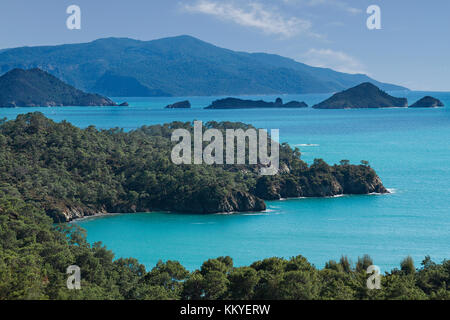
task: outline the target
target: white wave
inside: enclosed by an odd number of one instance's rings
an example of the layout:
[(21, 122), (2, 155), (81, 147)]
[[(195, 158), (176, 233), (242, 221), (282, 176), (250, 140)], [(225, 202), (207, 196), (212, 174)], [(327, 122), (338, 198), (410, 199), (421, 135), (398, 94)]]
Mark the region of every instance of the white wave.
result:
[(196, 223), (191, 223), (191, 225), (207, 225), (216, 224), (213, 222), (207, 222), (203, 223), (200, 222)]
[(318, 147), (321, 145), (317, 144), (296, 144), (292, 146), (296, 147)]

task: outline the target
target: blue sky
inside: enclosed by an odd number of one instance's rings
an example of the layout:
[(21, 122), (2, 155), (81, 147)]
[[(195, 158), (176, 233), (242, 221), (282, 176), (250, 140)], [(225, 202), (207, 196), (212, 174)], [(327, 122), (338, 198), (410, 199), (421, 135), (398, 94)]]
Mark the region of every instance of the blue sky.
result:
[[(129, 0), (125, 1), (97, 0), (0, 0), (0, 48), (69, 43), (85, 42), (104, 37), (129, 37), (142, 40), (147, 40), (183, 34), (188, 34), (222, 47), (240, 51), (276, 53), (311, 65), (327, 67), (350, 73), (366, 73), (378, 80), (403, 85), (416, 90), (450, 91), (450, 0), (421, 1), (417, 0), (287, 0), (268, 1), (264, 0)], [(73, 4), (80, 5), (82, 12), (82, 30), (68, 30), (66, 26), (66, 8)], [(376, 4), (381, 8), (382, 30), (368, 30), (366, 23), (368, 5)]]

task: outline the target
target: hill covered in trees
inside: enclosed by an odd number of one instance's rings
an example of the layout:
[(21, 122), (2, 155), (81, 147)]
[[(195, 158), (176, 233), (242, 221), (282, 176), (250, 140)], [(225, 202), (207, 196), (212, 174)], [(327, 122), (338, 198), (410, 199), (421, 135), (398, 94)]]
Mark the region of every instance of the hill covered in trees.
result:
[[(98, 130), (93, 127), (80, 129), (67, 122), (56, 123), (39, 113), (30, 113), (25, 115), (19, 115), (16, 120), (4, 121), (0, 126), (0, 189), (8, 195), (20, 198), (27, 202), (37, 203), (56, 221), (66, 221), (92, 214), (147, 212), (164, 210), (182, 212), (205, 213), (254, 211), (266, 210), (264, 200), (272, 200), (290, 197), (323, 197), (347, 194), (388, 193), (373, 169), (366, 163), (362, 165), (351, 165), (346, 162), (332, 167), (319, 158), (310, 166), (300, 159), (299, 149), (292, 150), (287, 144), (280, 145), (280, 173), (275, 176), (260, 176), (258, 165), (174, 165), (169, 156), (175, 143), (171, 142), (171, 134), (177, 127), (193, 131), (192, 123), (175, 122), (170, 124), (148, 126), (126, 133), (122, 129)], [(221, 122), (209, 122), (203, 127), (223, 130), (227, 128), (248, 130), (251, 126), (240, 123)]]
[(61, 81), (48, 73), (38, 69), (23, 70), (21, 69), (13, 69), (0, 78), (0, 107), (25, 107), (48, 106), (115, 106), (116, 104), (111, 100), (96, 94), (85, 93)]
[(113, 38), (101, 39), (88, 43), (51, 46), (28, 47), (0, 50), (0, 73), (4, 73), (16, 68), (41, 68), (68, 83), (87, 92), (97, 92), (104, 95), (116, 97), (142, 95), (149, 96), (190, 96), (264, 94), (280, 94), (327, 93), (340, 91), (364, 82), (371, 81), (385, 90), (397, 90), (406, 88), (378, 82), (363, 74), (345, 74), (329, 69), (312, 67), (294, 60), (271, 54), (238, 52), (218, 47), (190, 36), (180, 36), (149, 41), (141, 41), (125, 38)]
[(408, 107), (408, 102), (406, 98), (397, 98), (388, 94), (370, 82), (366, 82), (357, 86), (335, 94), (326, 100), (312, 107), (316, 109), (347, 109), (370, 108)]
[[(450, 262), (446, 260), (437, 265), (427, 256), (418, 270), (409, 257), (402, 261), (400, 267), (382, 276), (380, 290), (368, 290), (366, 268), (373, 263), (369, 256), (363, 256), (354, 265), (345, 256), (339, 261), (329, 261), (321, 271), (301, 256), (284, 259), (276, 257), (254, 262), (251, 266), (235, 267), (230, 256), (207, 260), (197, 271), (189, 272), (177, 261), (160, 262), (149, 271), (134, 258), (115, 259), (114, 254), (99, 243), (90, 245), (83, 230), (71, 224), (54, 224), (55, 220), (66, 221), (65, 210), (82, 213), (119, 208), (125, 210), (146, 208), (179, 208), (187, 203), (195, 208), (205, 201), (217, 205), (216, 201), (239, 193), (246, 199), (272, 199), (289, 196), (291, 192), (325, 195), (338, 191), (352, 193), (364, 192), (375, 187), (378, 177), (368, 165), (352, 166), (345, 160), (338, 166), (329, 166), (320, 159), (310, 166), (300, 160), (299, 152), (284, 144), (281, 148), (282, 173), (272, 177), (259, 177), (256, 173), (257, 169), (249, 166), (173, 166), (167, 156), (171, 146), (169, 137), (174, 127), (192, 129), (191, 123), (176, 123), (146, 127), (127, 133), (120, 129), (98, 130), (93, 127), (79, 129), (66, 122), (56, 123), (37, 113), (31, 113), (10, 121), (0, 120), (0, 259), (0, 299), (162, 299), (166, 300), (263, 299), (450, 299)], [(77, 265), (82, 269), (81, 290), (68, 290), (66, 268), (71, 265)], [(210, 123), (206, 126), (217, 128), (249, 128), (244, 123)], [(377, 184), (380, 192), (383, 185)]]

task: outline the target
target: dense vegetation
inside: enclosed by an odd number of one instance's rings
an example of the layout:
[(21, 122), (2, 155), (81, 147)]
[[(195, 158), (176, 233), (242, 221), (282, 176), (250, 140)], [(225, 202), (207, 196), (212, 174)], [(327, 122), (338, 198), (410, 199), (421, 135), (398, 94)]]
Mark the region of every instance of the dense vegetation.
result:
[[(86, 241), (83, 231), (67, 224), (55, 226), (45, 212), (34, 205), (6, 196), (0, 190), (0, 299), (218, 299), (404, 299), (450, 299), (450, 260), (437, 265), (426, 257), (420, 269), (416, 270), (410, 258), (405, 259), (399, 269), (383, 275), (381, 282), (382, 290), (368, 290), (366, 284), (367, 279), (366, 268), (373, 263), (368, 256), (359, 259), (354, 266), (344, 256), (339, 262), (331, 261), (320, 271), (301, 256), (289, 259), (273, 258), (258, 261), (247, 267), (234, 267), (231, 257), (222, 257), (205, 261), (199, 270), (190, 273), (179, 263), (174, 261), (160, 262), (149, 272), (136, 259), (114, 259), (114, 255), (99, 243), (90, 246)], [(81, 269), (81, 290), (68, 290), (66, 286), (67, 277), (66, 268), (70, 265), (78, 265)]]
[(95, 92), (110, 96), (160, 95), (177, 96), (221, 95), (306, 93), (326, 93), (339, 91), (369, 80), (385, 90), (398, 90), (404, 88), (375, 81), (365, 75), (340, 73), (329, 69), (312, 67), (281, 56), (259, 53), (253, 54), (223, 49), (189, 36), (181, 36), (150, 41), (141, 41), (123, 38), (115, 38), (101, 39), (88, 43), (41, 47), (24, 47), (0, 51), (0, 74), (15, 68), (41, 68), (68, 83), (87, 92)]
[[(362, 194), (386, 191), (374, 170), (366, 164), (357, 166), (346, 163), (336, 166), (330, 166), (320, 159), (310, 166), (301, 160), (299, 149), (293, 150), (286, 144), (280, 146), (280, 174), (273, 177), (259, 177), (257, 166), (197, 165), (174, 165), (169, 157), (173, 144), (170, 139), (172, 131), (177, 128), (193, 129), (192, 124), (177, 122), (163, 125), (147, 126), (128, 133), (120, 129), (98, 130), (93, 127), (80, 129), (67, 122), (55, 123), (39, 113), (30, 113), (0, 124), (0, 190), (7, 195), (19, 198), (29, 203), (37, 203), (56, 221), (65, 221), (86, 215), (116, 212), (146, 212), (158, 210), (203, 213), (246, 211), (260, 211), (266, 209), (263, 201), (291, 197), (320, 197), (341, 194)], [(221, 123), (211, 122), (206, 124), (205, 128), (241, 128), (246, 129), (251, 126), (239, 123)]]
[[(231, 257), (223, 257), (206, 261), (199, 270), (190, 273), (180, 263), (172, 261), (161, 262), (149, 272), (136, 259), (114, 259), (114, 254), (98, 243), (91, 246), (86, 240), (84, 231), (70, 224), (54, 224), (52, 219), (65, 221), (64, 210), (86, 213), (119, 209), (127, 210), (146, 208), (193, 208), (200, 211), (203, 202), (212, 203), (213, 207), (225, 197), (238, 194), (247, 199), (258, 199), (253, 193), (265, 198), (275, 198), (293, 193), (325, 194), (336, 188), (356, 193), (370, 187), (368, 183), (378, 178), (366, 162), (359, 166), (352, 166), (346, 161), (332, 167), (318, 159), (310, 166), (300, 160), (300, 153), (286, 145), (281, 146), (282, 174), (271, 177), (258, 177), (256, 168), (245, 166), (173, 166), (168, 158), (171, 145), (169, 138), (172, 129), (181, 127), (192, 129), (191, 123), (175, 123), (142, 128), (128, 133), (115, 129), (99, 131), (92, 127), (82, 130), (64, 122), (57, 124), (39, 113), (20, 115), (15, 121), (0, 120), (0, 300), (5, 299), (450, 299), (450, 261), (435, 265), (429, 258), (425, 259), (420, 270), (416, 270), (410, 258), (403, 260), (401, 269), (382, 276), (382, 290), (369, 291), (366, 286), (366, 268), (373, 263), (369, 257), (362, 257), (354, 267), (345, 257), (338, 262), (331, 261), (320, 271), (300, 255), (289, 260), (274, 258), (256, 262), (247, 267), (234, 267)], [(82, 290), (68, 290), (66, 268), (74, 264), (81, 268)], [(210, 122), (207, 127), (219, 128), (249, 128), (244, 124)]]
[(47, 106), (115, 106), (116, 104), (111, 100), (105, 97), (95, 94), (86, 93), (67, 84), (46, 72), (36, 68), (28, 70), (18, 69), (12, 70), (0, 77), (0, 107), (24, 107)]

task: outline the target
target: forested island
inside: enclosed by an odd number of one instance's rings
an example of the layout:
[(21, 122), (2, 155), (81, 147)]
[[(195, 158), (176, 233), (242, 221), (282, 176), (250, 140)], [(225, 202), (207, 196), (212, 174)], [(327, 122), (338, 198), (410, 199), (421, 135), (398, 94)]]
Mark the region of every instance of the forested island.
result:
[(189, 109), (191, 108), (191, 104), (190, 101), (186, 100), (178, 102), (165, 106), (167, 107), (164, 108), (169, 109)]
[(408, 107), (412, 108), (431, 108), (444, 107), (444, 104), (440, 100), (430, 96), (427, 96), (419, 100), (415, 103), (412, 105)]
[(42, 70), (37, 68), (26, 70), (16, 68), (10, 71), (0, 77), (0, 107), (21, 107), (66, 106), (116, 106), (116, 103), (108, 98), (96, 94), (86, 93), (67, 84), (57, 78)]
[(239, 109), (272, 108), (307, 108), (308, 106), (305, 102), (291, 101), (287, 103), (283, 103), (283, 101), (281, 98), (277, 98), (275, 102), (268, 102), (261, 100), (256, 101), (252, 100), (244, 100), (236, 98), (226, 98), (224, 99), (216, 100), (204, 109)]
[(408, 107), (408, 102), (406, 98), (397, 98), (390, 95), (380, 89), (372, 83), (366, 82), (349, 89), (335, 94), (327, 100), (313, 106), (314, 109), (335, 109), (374, 108)]
[[(1, 186), (5, 194), (35, 203), (57, 222), (65, 221), (97, 214), (163, 211), (171, 211), (193, 213), (208, 213), (262, 211), (266, 209), (264, 201), (295, 197), (328, 197), (346, 194), (388, 193), (378, 176), (366, 161), (360, 165), (351, 165), (347, 160), (332, 167), (319, 158), (309, 165), (300, 159), (300, 151), (285, 144), (280, 144), (280, 172), (274, 176), (259, 176), (259, 165), (174, 165), (169, 157), (174, 144), (170, 138), (174, 129), (182, 128), (193, 131), (192, 123), (175, 122), (163, 125), (145, 126), (130, 132), (125, 132), (121, 129), (98, 130), (92, 126), (82, 130), (65, 121), (57, 123), (36, 112), (18, 116), (16, 120), (4, 121), (0, 124), (0, 147), (2, 151), (0, 158)], [(229, 129), (248, 129), (254, 127), (242, 123), (220, 122), (207, 122), (203, 128)]]

